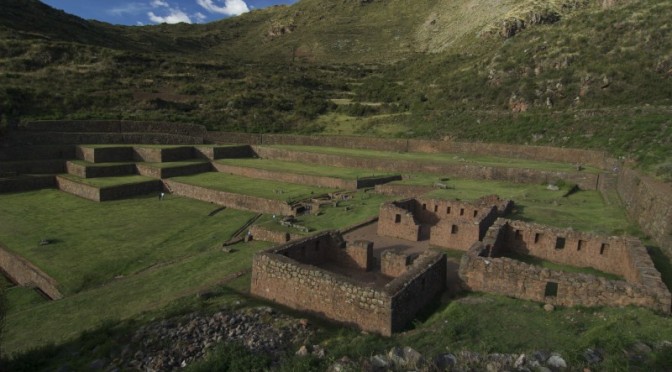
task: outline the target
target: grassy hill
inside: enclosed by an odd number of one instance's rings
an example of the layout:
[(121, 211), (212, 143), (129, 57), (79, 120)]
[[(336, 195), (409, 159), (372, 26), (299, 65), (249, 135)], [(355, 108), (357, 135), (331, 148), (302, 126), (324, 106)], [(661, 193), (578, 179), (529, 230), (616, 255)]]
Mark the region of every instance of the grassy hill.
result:
[(9, 0), (0, 3), (0, 107), (5, 121), (35, 118), (110, 118), (198, 122), (212, 129), (270, 132), (287, 131), (293, 132), (442, 138), (596, 148), (634, 159), (661, 177), (670, 177), (672, 128), (669, 118), (672, 111), (672, 40), (666, 15), (672, 13), (672, 4), (650, 0), (637, 1), (537, 0), (491, 2), (482, 0), (359, 1), (303, 0), (291, 6), (270, 7), (206, 25), (162, 25), (142, 27), (125, 27), (84, 20), (53, 9), (37, 1)]

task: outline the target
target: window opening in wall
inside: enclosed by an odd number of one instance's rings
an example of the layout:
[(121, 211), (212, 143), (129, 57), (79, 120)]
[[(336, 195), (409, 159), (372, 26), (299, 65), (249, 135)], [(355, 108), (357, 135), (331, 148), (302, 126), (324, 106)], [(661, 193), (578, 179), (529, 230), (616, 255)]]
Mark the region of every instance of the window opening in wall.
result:
[(604, 243), (601, 244), (600, 253), (601, 255), (605, 254), (608, 250), (609, 249), (609, 245), (610, 244)]
[(477, 217), (478, 213), (478, 212), (476, 209), (473, 214), (473, 217)]
[(460, 216), (464, 215), (464, 210), (462, 207), (460, 210)]
[(583, 240), (579, 240), (578, 243), (577, 247), (577, 251), (580, 251), (586, 247), (586, 241)]
[(446, 213), (449, 214), (451, 213), (451, 207), (449, 207), (451, 206), (447, 207), (447, 209)]
[(564, 249), (566, 240), (564, 237), (557, 237), (556, 240), (555, 249), (557, 250)]
[(457, 234), (458, 232), (458, 226), (456, 225), (452, 225), (451, 230), (451, 234)]
[(424, 205), (423, 203), (422, 208), (424, 210), (428, 209), (425, 207), (427, 207), (425, 203)]
[(558, 283), (554, 282), (547, 282), (546, 284), (544, 297), (555, 297), (557, 296), (558, 288)]
[(435, 205), (434, 208), (434, 212), (438, 212), (438, 205)]
[(522, 240), (522, 234), (521, 230), (515, 230), (515, 239), (518, 240)]
[(395, 219), (395, 223), (400, 223), (401, 221), (401, 216), (400, 214), (396, 214)]
[(534, 243), (538, 243), (540, 241), (541, 237), (542, 234), (538, 233), (535, 233)]

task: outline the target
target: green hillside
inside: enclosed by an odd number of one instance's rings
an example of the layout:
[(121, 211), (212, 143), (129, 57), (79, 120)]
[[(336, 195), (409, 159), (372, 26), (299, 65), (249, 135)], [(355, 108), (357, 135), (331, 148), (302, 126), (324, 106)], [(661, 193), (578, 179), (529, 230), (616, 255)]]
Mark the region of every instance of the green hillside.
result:
[(164, 25), (140, 27), (125, 27), (84, 20), (50, 8), (35, 0), (4, 0), (0, 5), (0, 101), (3, 123), (25, 119), (90, 118), (185, 121), (204, 124), (211, 129), (259, 132), (287, 132), (442, 138), (608, 149), (615, 155), (637, 159), (646, 169), (670, 178), (672, 130), (672, 41), (667, 14), (672, 14), (672, 3), (657, 1), (603, 1), (555, 0), (551, 1), (419, 0), (411, 3), (403, 0), (303, 0), (291, 6), (270, 7), (206, 25)]

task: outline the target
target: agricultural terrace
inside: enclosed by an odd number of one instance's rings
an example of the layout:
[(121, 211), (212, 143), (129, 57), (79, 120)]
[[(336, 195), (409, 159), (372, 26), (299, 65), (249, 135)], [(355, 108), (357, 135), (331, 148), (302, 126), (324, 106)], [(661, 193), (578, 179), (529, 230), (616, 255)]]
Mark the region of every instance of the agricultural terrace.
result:
[(135, 164), (144, 165), (155, 168), (170, 168), (188, 166), (209, 163), (207, 160), (191, 160), (193, 161), (188, 161), (166, 162), (154, 162), (150, 163), (148, 162), (139, 162)]
[(235, 166), (252, 168), (273, 171), (278, 171), (296, 174), (331, 177), (349, 180), (355, 180), (374, 176), (378, 177), (383, 176), (391, 176), (391, 173), (374, 172), (370, 170), (358, 168), (352, 168), (318, 165), (314, 164), (266, 159), (224, 159), (215, 161), (216, 163)]
[[(342, 148), (310, 146), (278, 145), (267, 146), (267, 147), (286, 149), (295, 151), (337, 155), (347, 157), (354, 157), (393, 161), (414, 161), (420, 163), (447, 164), (466, 164), (483, 166), (530, 169), (553, 171), (571, 172), (576, 171), (576, 164), (550, 162), (482, 155), (459, 154), (443, 153), (419, 153), (397, 152)], [(584, 166), (584, 172), (595, 173), (599, 173), (600, 169), (588, 166)]]
[(73, 175), (65, 174), (61, 177), (77, 182), (85, 184), (99, 188), (111, 187), (113, 186), (140, 183), (151, 181), (156, 181), (156, 179), (149, 177), (138, 175), (132, 175), (111, 177), (89, 178), (83, 178)]
[(333, 189), (314, 187), (289, 183), (255, 179), (246, 177), (216, 172), (208, 172), (196, 175), (171, 178), (177, 182), (198, 186), (221, 191), (246, 195), (275, 200), (285, 201), (289, 202), (337, 191)]

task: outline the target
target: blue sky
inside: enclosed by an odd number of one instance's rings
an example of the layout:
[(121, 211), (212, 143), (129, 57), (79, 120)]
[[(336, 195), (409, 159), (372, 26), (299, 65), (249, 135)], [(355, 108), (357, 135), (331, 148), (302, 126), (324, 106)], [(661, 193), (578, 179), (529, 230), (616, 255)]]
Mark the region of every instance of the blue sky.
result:
[(278, 4), (292, 4), (298, 0), (42, 0), (42, 2), (53, 7), (86, 19), (93, 19), (114, 24), (135, 25), (146, 25), (162, 23), (205, 23), (215, 21), (224, 18), (238, 15), (256, 9)]

